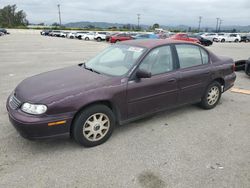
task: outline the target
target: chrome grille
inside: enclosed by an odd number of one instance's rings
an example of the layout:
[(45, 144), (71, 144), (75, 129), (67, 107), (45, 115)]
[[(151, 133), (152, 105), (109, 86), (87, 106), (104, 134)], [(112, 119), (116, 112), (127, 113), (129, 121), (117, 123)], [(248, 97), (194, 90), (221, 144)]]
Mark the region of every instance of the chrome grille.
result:
[(20, 107), (21, 105), (21, 101), (17, 99), (13, 94), (9, 99), (9, 105), (12, 109), (16, 109)]

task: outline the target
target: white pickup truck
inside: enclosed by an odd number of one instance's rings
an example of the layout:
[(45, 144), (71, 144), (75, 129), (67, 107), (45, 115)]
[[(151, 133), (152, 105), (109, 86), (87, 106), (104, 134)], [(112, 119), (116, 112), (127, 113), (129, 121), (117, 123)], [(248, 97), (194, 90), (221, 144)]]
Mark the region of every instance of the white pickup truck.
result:
[(222, 42), (238, 42), (242, 39), (241, 38), (239, 34), (237, 34), (231, 33), (233, 34), (225, 34), (221, 36), (216, 37), (217, 40), (215, 41)]

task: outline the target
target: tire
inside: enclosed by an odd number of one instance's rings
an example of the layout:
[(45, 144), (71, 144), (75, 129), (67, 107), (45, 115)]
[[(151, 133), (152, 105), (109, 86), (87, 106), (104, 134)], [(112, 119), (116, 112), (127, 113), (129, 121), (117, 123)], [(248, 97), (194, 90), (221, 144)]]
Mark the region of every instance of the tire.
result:
[(102, 39), (99, 37), (97, 39), (98, 42), (101, 42)]
[(221, 41), (222, 43), (225, 42), (225, 39), (222, 39)]
[(249, 38), (248, 40), (247, 38), (245, 42), (249, 42)]
[(99, 145), (103, 143), (108, 140), (112, 133), (115, 125), (115, 117), (111, 109), (104, 105), (94, 105), (85, 109), (79, 113), (74, 121), (72, 131), (72, 135), (76, 142), (86, 147), (91, 147)]
[(85, 40), (88, 40), (86, 41), (90, 40), (89, 37), (86, 37)]
[(116, 40), (115, 43), (121, 42), (120, 41), (120, 40)]
[(238, 43), (240, 41), (237, 39), (235, 39), (235, 42)]
[(75, 37), (71, 36), (70, 35), (70, 39), (73, 39)]
[(211, 109), (215, 107), (218, 103), (221, 97), (222, 92), (221, 85), (221, 84), (215, 81), (209, 85), (206, 90), (204, 95), (201, 100), (200, 105), (202, 108), (207, 109)]

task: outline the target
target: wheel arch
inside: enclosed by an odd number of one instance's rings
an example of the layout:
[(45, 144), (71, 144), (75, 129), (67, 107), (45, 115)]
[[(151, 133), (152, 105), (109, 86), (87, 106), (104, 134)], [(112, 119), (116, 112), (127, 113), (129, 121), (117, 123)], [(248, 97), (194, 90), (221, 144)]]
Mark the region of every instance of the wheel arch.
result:
[(102, 105), (106, 106), (111, 109), (115, 116), (116, 122), (120, 123), (120, 113), (116, 105), (111, 102), (112, 101), (106, 100), (100, 100), (98, 101), (91, 102), (87, 104), (86, 104), (80, 108), (79, 109), (74, 115), (70, 128), (70, 135), (72, 132), (72, 130), (74, 122), (78, 115), (84, 110), (91, 106), (96, 105)]

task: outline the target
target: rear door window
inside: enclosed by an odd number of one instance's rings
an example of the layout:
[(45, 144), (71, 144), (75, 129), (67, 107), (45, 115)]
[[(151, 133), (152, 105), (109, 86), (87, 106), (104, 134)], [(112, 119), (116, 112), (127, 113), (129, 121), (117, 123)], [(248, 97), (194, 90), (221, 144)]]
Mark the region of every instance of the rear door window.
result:
[(198, 46), (194, 45), (180, 44), (181, 45), (176, 45), (176, 48), (179, 60), (180, 68), (186, 68), (200, 65), (205, 64), (206, 64), (209, 62), (209, 58), (207, 52)]

